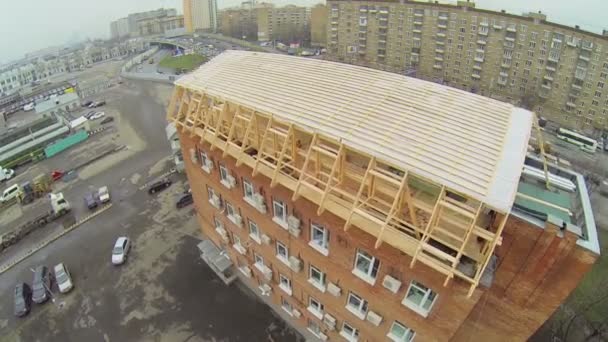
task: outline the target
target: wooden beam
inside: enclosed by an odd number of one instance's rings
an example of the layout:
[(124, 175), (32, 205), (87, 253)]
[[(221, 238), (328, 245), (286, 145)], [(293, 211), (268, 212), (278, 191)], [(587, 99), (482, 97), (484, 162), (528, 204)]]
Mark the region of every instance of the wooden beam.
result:
[(244, 134), (243, 141), (240, 148), (240, 152), (237, 159), (236, 160), (236, 166), (240, 166), (242, 163), (242, 158), (245, 154), (245, 150), (250, 146), (249, 139), (249, 135), (253, 132), (251, 131), (253, 130), (255, 125), (255, 131), (253, 131), (256, 135), (257, 137), (257, 116), (255, 112), (252, 112), (250, 119)]
[(308, 164), (313, 150), (311, 147), (315, 145), (318, 138), (318, 134), (314, 132), (305, 159), (300, 175), (292, 196), (292, 201), (295, 201), (294, 202), (298, 199), (299, 195), (299, 190), (302, 184), (307, 171)]
[[(277, 161), (276, 167), (271, 178), (271, 182), (270, 185), (272, 189), (276, 186), (277, 176), (281, 168), (283, 163), (283, 159), (288, 147), (290, 144), (290, 139), (294, 141), (293, 132), (293, 125), (290, 124), (286, 135), (283, 140), (283, 143)], [(275, 142), (276, 140), (276, 133), (273, 133)]]
[(317, 215), (321, 215), (324, 210), (324, 205), (328, 195), (331, 190), (333, 186), (332, 184), (335, 172), (336, 172), (340, 163), (344, 149), (344, 146), (341, 142), (336, 155), (330, 172), (328, 181), (325, 186), (324, 193), (322, 197), (317, 211)]
[(254, 166), (252, 173), (252, 177), (254, 177), (257, 175), (258, 171), (259, 164), (264, 155), (264, 150), (266, 142), (270, 127), (272, 126), (273, 119), (272, 115), (269, 119), (265, 129), (263, 137), (259, 147), (255, 165)]
[(412, 268), (415, 264), (416, 258), (422, 249), (423, 244), (425, 244), (428, 239), (429, 234), (431, 226), (434, 224), (434, 219), (438, 213), (439, 208), (440, 208), (439, 204), (441, 201), (445, 190), (445, 186), (442, 186), (438, 197), (433, 208), (432, 213), (426, 226), (421, 239), (417, 247), (409, 267)]
[(361, 195), (366, 184), (366, 181), (370, 171), (374, 166), (375, 164), (375, 158), (376, 157), (372, 156), (368, 163), (368, 166), (366, 171), (363, 177), (357, 194), (354, 201), (353, 206), (347, 220), (346, 221), (344, 227), (344, 231), (348, 230), (350, 223), (351, 220), (356, 208), (358, 207), (358, 204), (360, 200)]
[[(231, 121), (230, 127), (226, 140), (226, 144), (230, 144), (232, 141), (236, 127), (237, 126), (238, 126), (240, 112), (242, 107), (238, 104), (235, 112)], [(227, 154), (228, 148), (225, 148), (222, 154), (222, 158), (226, 158)]]
[(401, 200), (402, 194), (407, 181), (407, 171), (402, 178), (397, 194), (394, 199), (390, 210), (385, 222), (383, 224), (378, 235), (375, 245), (376, 250), (381, 245), (382, 241), (382, 236), (384, 231), (395, 215), (398, 210), (399, 203)]

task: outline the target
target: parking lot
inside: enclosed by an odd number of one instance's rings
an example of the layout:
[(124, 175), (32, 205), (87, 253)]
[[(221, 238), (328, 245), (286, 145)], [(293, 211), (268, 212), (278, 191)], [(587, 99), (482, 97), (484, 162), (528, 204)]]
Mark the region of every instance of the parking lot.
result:
[[(250, 292), (236, 283), (227, 288), (201, 260), (196, 245), (201, 238), (191, 205), (178, 211), (174, 203), (188, 186), (183, 175), (171, 174), (173, 184), (167, 190), (152, 196), (147, 193), (145, 186), (173, 167), (168, 159), (169, 145), (165, 137), (165, 108), (173, 87), (161, 84), (126, 82), (99, 95), (108, 101), (102, 110), (115, 118), (109, 129), (50, 159), (18, 169), (19, 180), (55, 169), (62, 169), (98, 154), (104, 147), (125, 146), (120, 150), (78, 170), (74, 179), (56, 184), (54, 191), (62, 191), (73, 207), (73, 214), (77, 219), (90, 213), (82, 200), (85, 194), (105, 185), (109, 187), (112, 198), (112, 207), (36, 253), (0, 276), (0, 341), (283, 341), (296, 341), (301, 339)], [(50, 267), (64, 261), (72, 275), (75, 287), (69, 294), (60, 294), (53, 288), (55, 301), (33, 306), (29, 315), (19, 319), (13, 315), (13, 286), (20, 281), (32, 282), (32, 267), (43, 264)], [(52, 233), (64, 229), (59, 225), (50, 225), (29, 236), (0, 256), (0, 264), (8, 261), (19, 250), (29, 248)], [(134, 244), (126, 264), (118, 267), (111, 264), (111, 250), (116, 238), (121, 235), (128, 236)], [(2, 211), (2, 224), (11, 225), (26, 217), (24, 211), (9, 220)]]

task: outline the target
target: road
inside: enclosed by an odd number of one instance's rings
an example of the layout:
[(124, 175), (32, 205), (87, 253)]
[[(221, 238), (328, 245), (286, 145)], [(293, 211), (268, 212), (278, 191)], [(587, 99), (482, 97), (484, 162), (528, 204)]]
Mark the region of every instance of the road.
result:
[[(177, 211), (174, 206), (175, 200), (188, 186), (183, 175), (173, 175), (174, 185), (157, 196), (151, 196), (139, 189), (172, 166), (165, 161), (170, 149), (165, 137), (165, 108), (172, 88), (168, 85), (127, 82), (104, 95), (109, 102), (104, 109), (108, 115), (116, 116), (114, 132), (98, 139), (128, 145), (126, 150), (105, 158), (79, 171), (77, 179), (63, 184), (61, 189), (72, 203), (77, 217), (82, 217), (87, 212), (82, 201), (83, 194), (102, 185), (108, 185), (113, 199), (113, 207), (51, 244), (0, 276), (0, 341), (269, 341), (295, 341), (302, 340), (286, 324), (244, 287), (234, 286), (226, 287), (201, 260), (196, 245), (201, 237), (192, 207)], [(33, 306), (30, 316), (20, 319), (13, 316), (12, 287), (19, 281), (32, 282), (31, 268), (42, 263), (51, 266), (65, 261), (73, 277), (75, 288), (69, 295), (55, 294), (57, 301)], [(118, 268), (110, 264), (111, 247), (116, 238), (122, 234), (133, 240), (133, 250), (126, 264)], [(83, 145), (46, 161), (40, 166), (50, 168), (86, 152), (92, 145)], [(22, 248), (41, 236), (33, 235), (14, 248)], [(8, 255), (0, 255), (3, 262)]]

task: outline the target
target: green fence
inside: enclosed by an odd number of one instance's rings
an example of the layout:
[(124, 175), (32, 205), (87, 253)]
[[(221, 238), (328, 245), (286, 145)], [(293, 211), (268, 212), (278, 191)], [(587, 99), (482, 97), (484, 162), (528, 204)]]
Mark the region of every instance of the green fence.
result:
[(83, 130), (78, 132), (70, 135), (64, 138), (60, 139), (49, 145), (44, 149), (45, 156), (48, 158), (53, 156), (67, 149), (72, 146), (84, 141), (88, 138), (88, 133)]

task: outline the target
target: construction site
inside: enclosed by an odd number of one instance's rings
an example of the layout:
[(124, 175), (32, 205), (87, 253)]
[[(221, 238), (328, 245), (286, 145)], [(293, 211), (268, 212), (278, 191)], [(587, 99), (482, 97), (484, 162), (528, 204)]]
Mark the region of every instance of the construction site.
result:
[(422, 80), (356, 66), (263, 53), (228, 51), (178, 80), (168, 110), (168, 120), (176, 124), (201, 230), (223, 257), (227, 252), (231, 263), (211, 264), (222, 276), (238, 276), (290, 322), (313, 340), (356, 340), (431, 341), (498, 340), (510, 335), (515, 340), (527, 340), (566, 298), (599, 256), (599, 243), (585, 183), (581, 174), (547, 162), (542, 143), (530, 147), (530, 135), (539, 133), (535, 114), (510, 104)]

